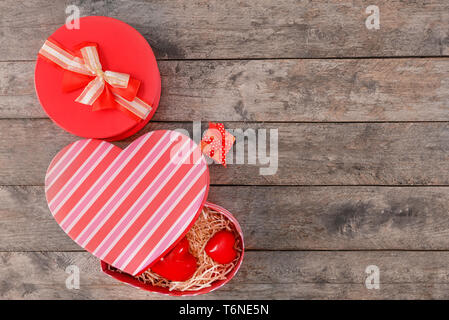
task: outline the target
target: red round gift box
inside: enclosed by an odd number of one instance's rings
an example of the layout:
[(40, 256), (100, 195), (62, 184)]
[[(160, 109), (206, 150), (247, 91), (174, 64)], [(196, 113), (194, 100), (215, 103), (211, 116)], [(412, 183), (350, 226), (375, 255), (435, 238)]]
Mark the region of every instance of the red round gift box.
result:
[(142, 81), (136, 96), (151, 105), (152, 109), (145, 119), (138, 122), (119, 110), (111, 109), (92, 111), (92, 107), (75, 102), (83, 89), (79, 89), (68, 93), (63, 93), (61, 88), (64, 71), (55, 65), (38, 56), (35, 71), (35, 86), (38, 98), (46, 113), (58, 126), (71, 133), (81, 137), (103, 139), (111, 141), (122, 140), (134, 134), (145, 126), (154, 114), (158, 106), (161, 92), (161, 82), (156, 60), (150, 45), (140, 33), (127, 24), (114, 18), (97, 16), (80, 17), (80, 29), (69, 29), (65, 26), (60, 27), (49, 37), (70, 51), (76, 46), (84, 42), (93, 42), (98, 44), (98, 51), (103, 71), (109, 70), (128, 74), (133, 78)]

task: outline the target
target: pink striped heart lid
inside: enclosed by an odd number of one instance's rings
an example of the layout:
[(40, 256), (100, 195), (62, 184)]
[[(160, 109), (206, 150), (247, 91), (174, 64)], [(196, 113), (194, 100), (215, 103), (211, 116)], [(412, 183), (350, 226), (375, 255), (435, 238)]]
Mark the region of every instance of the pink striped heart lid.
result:
[(62, 149), (53, 159), (46, 173), (45, 189), (48, 206), (56, 221), (67, 234), (82, 247), (107, 263), (131, 275), (139, 274), (171, 249), (186, 233), (199, 215), (207, 197), (209, 185), (209, 174), (207, 164), (197, 144), (186, 136), (174, 131), (159, 130), (148, 133), (133, 142), (124, 150), (105, 141), (89, 139), (76, 141)]

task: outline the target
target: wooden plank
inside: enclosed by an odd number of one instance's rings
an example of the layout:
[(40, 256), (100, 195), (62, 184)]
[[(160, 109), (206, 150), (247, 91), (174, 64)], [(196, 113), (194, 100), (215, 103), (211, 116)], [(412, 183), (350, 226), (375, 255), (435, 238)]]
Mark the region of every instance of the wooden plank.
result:
[(189, 1), (151, 1), (126, 0), (99, 2), (65, 0), (59, 1), (37, 0), (18, 6), (15, 0), (7, 0), (0, 3), (0, 33), (0, 60), (33, 60), (41, 44), (55, 29), (64, 24), (67, 16), (65, 10), (68, 4), (78, 5), (82, 15), (106, 15), (120, 19), (137, 28), (151, 44), (158, 58), (183, 59), (275, 58), (389, 56), (437, 56), (449, 54), (449, 3), (444, 0), (419, 1), (379, 0), (374, 3), (380, 8), (380, 30), (367, 30), (365, 20), (370, 15), (364, 12), (371, 3), (361, 0), (300, 1), (292, 0), (250, 0), (237, 2), (213, 0)]
[[(212, 184), (255, 185), (449, 185), (449, 123), (352, 123), (348, 124), (274, 123), (224, 123), (228, 129), (241, 129), (241, 133), (235, 132), (238, 144), (245, 148), (244, 164), (235, 164), (237, 160), (230, 161), (227, 169), (219, 165), (210, 165)], [(65, 132), (46, 119), (19, 119), (17, 120), (0, 120), (0, 185), (42, 185), (47, 167), (56, 153), (77, 138)], [(248, 146), (244, 146), (239, 141), (243, 140), (243, 132), (265, 135), (268, 141), (259, 140), (259, 145), (268, 145), (275, 133), (269, 134), (271, 129), (278, 131), (278, 165), (275, 156), (271, 157), (270, 164), (261, 164), (259, 153), (256, 164), (248, 163)], [(192, 132), (193, 123), (156, 123), (152, 122), (140, 133), (160, 129), (181, 129)], [(136, 138), (132, 137), (116, 144), (123, 148)], [(270, 167), (273, 175), (261, 175), (261, 169)], [(266, 129), (269, 133), (257, 130)], [(236, 154), (239, 147), (235, 147)]]
[[(449, 249), (449, 222), (446, 215), (449, 210), (449, 195), (447, 187), (416, 187), (412, 188), (396, 187), (264, 187), (212, 186), (208, 200), (224, 207), (231, 211), (239, 221), (243, 229), (247, 249), (256, 250), (443, 250)], [(82, 249), (65, 234), (53, 219), (47, 207), (43, 187), (37, 186), (17, 187), (0, 187), (0, 251), (67, 251)]]
[[(195, 298), (206, 299), (246, 299), (250, 297), (254, 299), (428, 299), (449, 299), (448, 269), (449, 252), (326, 252), (247, 252), (242, 268), (233, 280), (217, 291)], [(4, 299), (171, 299), (168, 297), (142, 291), (119, 282), (101, 273), (98, 260), (89, 254), (80, 252), (24, 253), (0, 253), (0, 297)], [(370, 265), (377, 265), (380, 270), (380, 290), (368, 290), (365, 286), (365, 268)], [(65, 283), (69, 275), (64, 271), (68, 265), (77, 265), (80, 270), (80, 289), (67, 289)]]
[[(305, 121), (309, 122), (356, 121), (449, 121), (449, 59), (390, 59), (346, 60), (311, 60), (202, 61), (159, 61), (163, 89), (159, 108), (153, 119), (157, 121), (189, 121), (193, 120), (214, 121)], [(34, 62), (9, 62), (0, 64), (0, 118), (41, 118), (46, 116), (37, 99), (34, 89)]]

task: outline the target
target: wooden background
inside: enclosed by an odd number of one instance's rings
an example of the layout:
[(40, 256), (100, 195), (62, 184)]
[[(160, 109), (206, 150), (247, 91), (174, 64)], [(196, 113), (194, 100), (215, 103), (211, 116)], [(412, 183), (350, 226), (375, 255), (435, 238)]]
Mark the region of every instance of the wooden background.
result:
[[(69, 4), (79, 5), (82, 15), (105, 15), (120, 19), (132, 25), (144, 35), (155, 51), (163, 82), (161, 102), (154, 119), (141, 133), (160, 128), (192, 128), (192, 120), (224, 122), (228, 128), (271, 128), (279, 130), (279, 169), (274, 176), (260, 176), (259, 165), (230, 165), (228, 169), (212, 166), (210, 200), (229, 209), (241, 223), (246, 237), (247, 255), (240, 272), (227, 286), (202, 298), (285, 298), (394, 299), (449, 298), (449, 2), (445, 0), (410, 1), (388, 0), (342, 0), (316, 1), (273, 0), (225, 1), (221, 0), (129, 1), (32, 1), (0, 0), (0, 297), (6, 299), (81, 299), (116, 298), (153, 299), (166, 298), (126, 286), (102, 274), (97, 259), (82, 251), (56, 224), (47, 208), (43, 188), (45, 171), (52, 157), (65, 145), (77, 139), (53, 124), (41, 109), (34, 92), (33, 76), (36, 53), (47, 37), (66, 20), (65, 8)], [(81, 268), (81, 289), (67, 290), (65, 268), (72, 263)], [(380, 290), (368, 290), (365, 286), (365, 268), (372, 263), (380, 268)], [(367, 30), (365, 8), (372, 3), (380, 7), (380, 30)], [(126, 147), (134, 137), (117, 144)]]

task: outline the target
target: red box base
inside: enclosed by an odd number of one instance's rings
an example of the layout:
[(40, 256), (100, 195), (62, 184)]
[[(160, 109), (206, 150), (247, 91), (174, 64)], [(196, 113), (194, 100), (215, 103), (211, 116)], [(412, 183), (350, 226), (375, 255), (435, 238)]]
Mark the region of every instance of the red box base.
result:
[(155, 292), (166, 295), (175, 296), (194, 296), (211, 292), (221, 287), (232, 279), (240, 268), (244, 255), (244, 242), (242, 230), (238, 222), (230, 212), (223, 208), (206, 201), (205, 206), (224, 215), (226, 217), (231, 220), (240, 236), (240, 240), (242, 245), (242, 251), (238, 262), (234, 269), (228, 274), (226, 279), (214, 282), (212, 286), (196, 291), (175, 291), (177, 290), (170, 291), (166, 288), (158, 287), (143, 283), (136, 279), (131, 275), (110, 270), (107, 263), (101, 260), (101, 268), (103, 272), (120, 281), (140, 289), (151, 292)]

